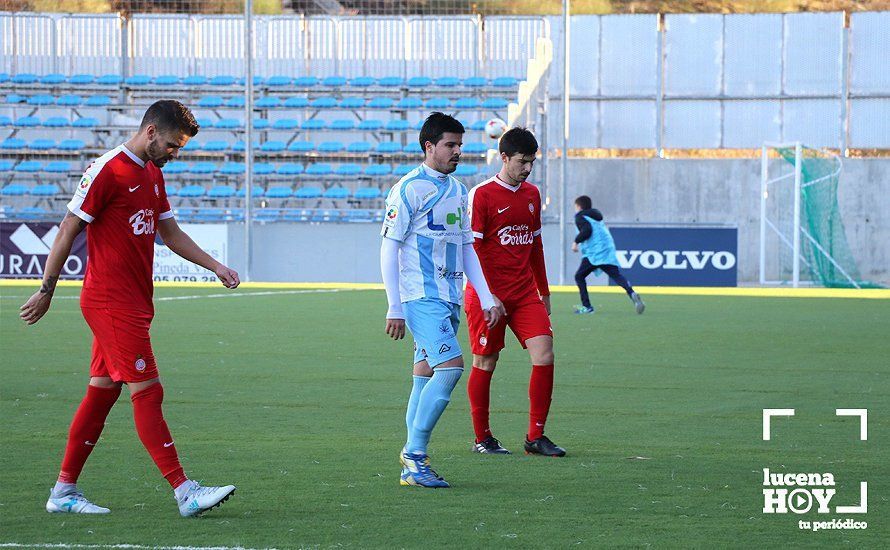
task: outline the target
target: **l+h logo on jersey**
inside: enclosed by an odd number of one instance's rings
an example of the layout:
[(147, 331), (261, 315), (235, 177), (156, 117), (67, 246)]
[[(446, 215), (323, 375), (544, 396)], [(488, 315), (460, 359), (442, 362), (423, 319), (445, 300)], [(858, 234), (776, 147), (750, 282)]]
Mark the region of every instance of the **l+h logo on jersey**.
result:
[[(456, 212), (451, 212), (447, 213), (445, 221), (446, 225), (455, 225), (460, 226), (465, 213), (464, 209), (459, 207)], [(428, 227), (430, 230), (437, 231), (445, 231), (446, 227), (443, 225), (435, 223), (433, 212), (431, 209), (427, 215)]]

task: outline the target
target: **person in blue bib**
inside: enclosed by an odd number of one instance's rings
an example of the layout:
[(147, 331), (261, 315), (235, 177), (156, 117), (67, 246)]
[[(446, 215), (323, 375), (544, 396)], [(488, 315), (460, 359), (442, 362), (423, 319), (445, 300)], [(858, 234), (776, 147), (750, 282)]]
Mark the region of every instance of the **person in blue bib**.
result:
[(577, 314), (591, 314), (595, 311), (590, 302), (585, 278), (590, 274), (599, 271), (606, 273), (614, 282), (625, 290), (632, 301), (638, 314), (642, 314), (646, 306), (626, 278), (620, 273), (614, 241), (600, 211), (593, 208), (590, 197), (583, 195), (575, 199), (574, 205), (576, 210), (575, 221), (578, 231), (571, 249), (582, 254), (582, 261), (575, 275), (575, 281), (578, 287), (582, 304), (574, 309)]

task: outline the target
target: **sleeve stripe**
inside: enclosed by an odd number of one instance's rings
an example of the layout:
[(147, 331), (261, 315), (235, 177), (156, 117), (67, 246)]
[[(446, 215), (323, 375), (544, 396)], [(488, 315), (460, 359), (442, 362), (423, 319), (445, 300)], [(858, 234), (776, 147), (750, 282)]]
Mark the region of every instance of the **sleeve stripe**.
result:
[(484, 234), (480, 232), (473, 231), (472, 233), (475, 238), (482, 239), (484, 238)]
[(163, 220), (173, 218), (174, 214), (172, 210), (169, 210), (160, 214), (158, 217), (159, 220)]
[(94, 217), (88, 214), (79, 208), (79, 206), (69, 204), (68, 207), (70, 212), (78, 217), (84, 221), (88, 223), (92, 223), (94, 221)]
[(533, 232), (533, 236), (538, 237), (536, 236), (540, 236), (542, 232), (542, 229), (539, 229)]

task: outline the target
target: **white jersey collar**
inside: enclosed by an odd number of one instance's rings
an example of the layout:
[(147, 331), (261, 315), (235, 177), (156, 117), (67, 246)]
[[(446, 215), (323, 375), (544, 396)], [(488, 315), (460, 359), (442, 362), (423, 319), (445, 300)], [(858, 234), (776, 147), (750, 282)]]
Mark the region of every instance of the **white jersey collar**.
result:
[(513, 186), (505, 182), (500, 178), (497, 173), (494, 177), (494, 181), (499, 185), (515, 193), (521, 188), (521, 182), (518, 186)]
[(127, 148), (125, 144), (120, 145), (121, 149), (127, 156), (141, 167), (144, 168), (146, 163), (134, 153)]
[(425, 162), (421, 164), (421, 168), (426, 174), (431, 176), (435, 178), (442, 183), (446, 182), (448, 179), (448, 175), (437, 171), (428, 166)]

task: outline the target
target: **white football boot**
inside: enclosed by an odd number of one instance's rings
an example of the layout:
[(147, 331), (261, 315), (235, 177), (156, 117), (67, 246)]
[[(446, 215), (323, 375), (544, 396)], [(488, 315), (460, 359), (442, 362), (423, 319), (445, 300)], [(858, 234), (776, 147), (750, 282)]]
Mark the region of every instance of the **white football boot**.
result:
[(50, 496), (46, 504), (46, 510), (50, 513), (71, 513), (94, 514), (106, 514), (111, 513), (109, 509), (94, 504), (85, 498), (81, 492), (75, 491), (61, 496), (55, 497), (51, 491)]
[(176, 498), (181, 516), (186, 517), (195, 517), (225, 502), (235, 491), (236, 487), (232, 485), (217, 487), (206, 487), (202, 486), (196, 482), (190, 480), (185, 482), (191, 484), (182, 497)]

